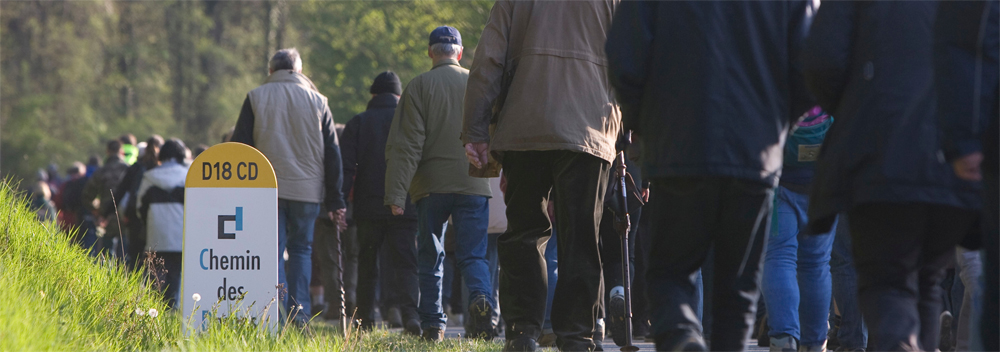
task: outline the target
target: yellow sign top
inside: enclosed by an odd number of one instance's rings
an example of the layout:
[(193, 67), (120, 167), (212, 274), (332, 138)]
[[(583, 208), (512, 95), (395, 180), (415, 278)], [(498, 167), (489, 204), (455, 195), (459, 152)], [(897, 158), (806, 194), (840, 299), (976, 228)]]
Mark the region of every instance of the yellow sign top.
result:
[(267, 158), (256, 149), (245, 144), (233, 142), (227, 142), (210, 147), (194, 160), (187, 174), (185, 187), (190, 188), (277, 188), (276, 177), (273, 168)]

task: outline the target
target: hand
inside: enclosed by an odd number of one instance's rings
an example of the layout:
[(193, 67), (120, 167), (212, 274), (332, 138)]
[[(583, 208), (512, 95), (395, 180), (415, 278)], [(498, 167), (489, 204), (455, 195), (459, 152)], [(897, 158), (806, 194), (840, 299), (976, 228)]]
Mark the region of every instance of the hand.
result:
[(342, 208), (335, 211), (331, 211), (327, 213), (331, 221), (337, 226), (337, 230), (341, 231), (345, 230), (348, 226), (346, 222), (346, 208)]
[(980, 167), (984, 157), (981, 152), (976, 152), (962, 157), (953, 161), (952, 165), (956, 176), (963, 180), (972, 181), (980, 181), (982, 178), (981, 169)]
[(404, 214), (404, 208), (399, 207), (395, 205), (390, 205), (390, 207), (391, 211), (394, 216), (399, 216)]
[(640, 194), (644, 203), (648, 203), (650, 192), (649, 193), (649, 188), (644, 188), (641, 190), (641, 194)]
[(474, 143), (469, 143), (465, 145), (466, 155), (468, 159), (469, 163), (480, 169), (484, 168), (488, 163), (488, 143), (484, 142), (476, 142)]

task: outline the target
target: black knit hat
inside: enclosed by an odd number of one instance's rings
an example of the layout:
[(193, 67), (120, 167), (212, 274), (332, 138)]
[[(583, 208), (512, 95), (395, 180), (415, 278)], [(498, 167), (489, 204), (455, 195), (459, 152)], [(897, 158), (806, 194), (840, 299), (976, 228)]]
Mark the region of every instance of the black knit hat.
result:
[(390, 93), (397, 95), (402, 95), (402, 90), (401, 83), (399, 78), (393, 71), (385, 71), (377, 76), (374, 81), (374, 82), (370, 88), (370, 93), (377, 95), (377, 94)]

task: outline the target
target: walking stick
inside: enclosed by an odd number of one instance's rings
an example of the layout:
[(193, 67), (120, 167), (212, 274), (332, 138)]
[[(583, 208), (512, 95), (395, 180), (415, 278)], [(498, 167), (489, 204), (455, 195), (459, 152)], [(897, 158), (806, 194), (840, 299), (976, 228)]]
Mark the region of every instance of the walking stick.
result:
[(622, 251), (623, 271), (623, 282), (625, 305), (625, 345), (620, 350), (624, 352), (631, 352), (638, 351), (639, 347), (632, 345), (632, 331), (631, 286), (628, 240), (630, 228), (630, 221), (627, 200), (625, 150), (631, 141), (631, 131), (626, 131), (623, 139), (621, 148), (616, 157), (614, 166), (618, 182), (619, 190), (615, 194), (619, 204), (620, 209), (615, 215), (615, 221), (614, 225), (615, 229), (620, 235)]
[(342, 245), (342, 241), (343, 237), (341, 235), (342, 231), (337, 223), (333, 223), (336, 230), (337, 244), (335, 249), (337, 257), (337, 264), (338, 268), (337, 273), (337, 288), (339, 292), (340, 302), (339, 310), (340, 324), (342, 336), (347, 337), (348, 332), (347, 329), (349, 325), (348, 318), (346, 314), (345, 285), (344, 287), (344, 271)]

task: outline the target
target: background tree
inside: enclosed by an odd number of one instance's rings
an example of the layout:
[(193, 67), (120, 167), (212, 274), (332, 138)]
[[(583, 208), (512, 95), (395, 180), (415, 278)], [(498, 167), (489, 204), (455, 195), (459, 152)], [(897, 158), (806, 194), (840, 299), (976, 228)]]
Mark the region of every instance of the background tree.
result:
[(152, 133), (183, 138), (189, 145), (217, 143), (233, 126), (246, 93), (265, 80), (267, 59), (278, 48), (297, 46), (305, 60), (305, 72), (329, 100), (335, 119), (342, 123), (365, 108), (372, 77), (383, 70), (397, 71), (404, 83), (431, 67), (426, 55), (427, 34), (438, 25), (451, 25), (461, 30), (466, 51), (463, 65), (468, 66), (492, 4), (492, 0), (452, 1), (421, 0), (408, 2), (354, 1), (349, 2), (268, 0), (248, 2), (171, 0), (151, 2), (34, 1), (0, 2), (0, 175), (30, 179), (36, 170), (54, 161), (61, 169), (92, 154), (101, 155), (103, 142), (128, 131), (143, 139)]

